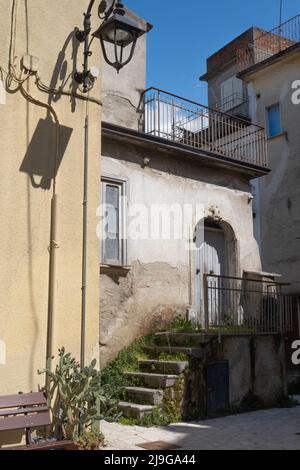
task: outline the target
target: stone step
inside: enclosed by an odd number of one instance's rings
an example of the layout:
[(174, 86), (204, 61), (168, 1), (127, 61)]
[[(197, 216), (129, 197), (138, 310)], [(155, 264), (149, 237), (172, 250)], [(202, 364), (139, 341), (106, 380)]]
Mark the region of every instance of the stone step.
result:
[(189, 347), (187, 348), (195, 347), (197, 348), (202, 347), (210, 343), (212, 337), (204, 334), (195, 333), (169, 332), (164, 332), (160, 333), (156, 333), (155, 337), (155, 341), (158, 346), (168, 346)]
[(135, 403), (140, 403), (154, 405), (158, 405), (162, 403), (163, 399), (163, 391), (158, 389), (154, 389), (139, 387), (125, 387), (126, 395), (127, 399)]
[(144, 405), (126, 402), (125, 401), (121, 401), (118, 406), (120, 410), (123, 414), (125, 417), (132, 418), (139, 420), (142, 420), (146, 414), (150, 413), (155, 407), (151, 405)]
[(173, 355), (176, 354), (185, 354), (186, 356), (200, 359), (205, 357), (207, 353), (206, 352), (206, 348), (202, 347), (203, 348), (185, 347), (177, 347), (173, 346), (169, 347), (155, 346), (157, 347), (146, 347), (145, 350), (150, 357), (152, 358), (156, 358), (162, 353)]
[(154, 372), (158, 373), (167, 374), (179, 375), (183, 373), (185, 369), (189, 366), (189, 361), (182, 361), (148, 360), (140, 360), (139, 363), (140, 369), (145, 372)]
[(178, 379), (178, 375), (159, 374), (140, 372), (127, 372), (126, 375), (128, 377), (138, 378), (142, 380), (144, 384), (151, 388), (168, 388), (174, 386), (176, 381)]

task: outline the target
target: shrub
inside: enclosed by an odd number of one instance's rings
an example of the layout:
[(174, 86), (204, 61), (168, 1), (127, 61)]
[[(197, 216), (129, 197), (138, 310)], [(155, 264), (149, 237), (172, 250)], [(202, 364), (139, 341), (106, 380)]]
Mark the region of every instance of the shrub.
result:
[(39, 374), (45, 373), (49, 379), (48, 397), (50, 404), (53, 417), (54, 430), (57, 435), (62, 431), (65, 437), (69, 439), (73, 439), (86, 433), (90, 426), (104, 417), (110, 419), (117, 417), (117, 403), (109, 394), (107, 389), (101, 386), (100, 377), (100, 372), (95, 368), (97, 360), (93, 360), (89, 366), (81, 370), (78, 362), (63, 348), (59, 350), (59, 361), (54, 372), (49, 367)]
[(80, 438), (79, 437), (76, 441), (77, 447), (78, 445), (79, 450), (89, 451), (93, 451), (98, 450), (102, 447), (104, 446), (104, 442), (105, 442), (103, 434), (100, 432), (92, 431), (84, 433)]

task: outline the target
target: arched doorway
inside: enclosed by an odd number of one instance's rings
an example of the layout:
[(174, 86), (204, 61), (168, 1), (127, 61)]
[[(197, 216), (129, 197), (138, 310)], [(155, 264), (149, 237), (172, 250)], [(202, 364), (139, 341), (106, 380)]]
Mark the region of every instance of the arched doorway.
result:
[[(204, 274), (214, 276), (217, 282), (219, 276), (235, 276), (239, 275), (238, 260), (237, 243), (234, 232), (229, 224), (223, 221), (215, 220), (212, 218), (206, 218), (198, 223), (195, 230), (194, 241), (196, 250), (195, 251), (195, 302), (198, 320), (204, 326), (204, 308), (205, 294), (203, 280), (204, 282)], [(209, 314), (212, 324), (217, 316), (220, 304), (219, 293), (211, 291), (207, 294), (214, 297), (208, 299), (209, 309)]]

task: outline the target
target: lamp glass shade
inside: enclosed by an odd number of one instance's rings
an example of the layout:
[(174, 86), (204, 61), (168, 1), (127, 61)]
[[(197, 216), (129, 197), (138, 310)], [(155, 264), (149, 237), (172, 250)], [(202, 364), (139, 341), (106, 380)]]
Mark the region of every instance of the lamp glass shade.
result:
[(140, 36), (147, 31), (139, 25), (134, 19), (128, 18), (125, 14), (124, 16), (116, 13), (109, 20), (104, 22), (94, 34), (93, 32), (93, 36), (103, 40), (104, 41), (120, 46), (125, 47), (129, 45), (133, 42), (137, 40), (139, 36)]
[(128, 44), (131, 40), (132, 35), (130, 32), (119, 27), (115, 27), (117, 28), (111, 28), (111, 29), (107, 31), (106, 36), (103, 37), (103, 39), (108, 41), (109, 42), (114, 43), (116, 40), (117, 45), (120, 45), (126, 43)]

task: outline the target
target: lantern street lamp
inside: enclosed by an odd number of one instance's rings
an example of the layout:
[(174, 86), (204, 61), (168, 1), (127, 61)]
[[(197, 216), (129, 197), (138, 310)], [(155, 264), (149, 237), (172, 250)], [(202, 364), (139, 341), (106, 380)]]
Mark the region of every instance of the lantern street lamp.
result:
[[(143, 27), (134, 20), (128, 17), (122, 3), (116, 0), (101, 0), (98, 9), (98, 17), (101, 21), (101, 24), (95, 32), (91, 33), (92, 29), (91, 20), (93, 8), (96, 0), (90, 0), (89, 6), (84, 16), (83, 30), (77, 30), (76, 37), (79, 42), (84, 43), (84, 52), (83, 71), (74, 73), (74, 79), (81, 87), (82, 93), (88, 93), (93, 87), (95, 80), (99, 75), (99, 70), (95, 67), (89, 67), (89, 58), (92, 54), (91, 47), (92, 43), (95, 38), (99, 39), (101, 44), (103, 54), (105, 61), (119, 72), (121, 68), (128, 64), (131, 60), (133, 56), (138, 38), (149, 31), (149, 25)], [(83, 370), (85, 363), (86, 308), (87, 278), (87, 267), (88, 213), (88, 177), (89, 155), (89, 116), (86, 112), (85, 123), (84, 149), (83, 214), (82, 255), (82, 281), (81, 324), (80, 363)], [(127, 55), (125, 50), (128, 50)]]
[[(113, 0), (109, 8), (106, 0), (101, 0), (98, 10), (98, 17), (102, 20), (102, 24), (95, 32), (91, 33), (91, 19), (93, 6), (96, 0), (91, 0), (87, 11), (84, 15), (84, 29), (76, 31), (76, 37), (79, 42), (84, 42), (84, 56), (83, 71), (75, 73), (74, 78), (76, 82), (82, 86), (82, 90), (85, 94), (93, 87), (93, 83), (99, 73), (95, 67), (89, 70), (88, 59), (92, 55), (91, 46), (92, 42), (96, 38), (100, 40), (103, 54), (105, 61), (119, 72), (122, 68), (130, 62), (133, 56), (138, 38), (148, 31), (135, 21), (127, 16), (123, 4), (119, 1)], [(130, 46), (129, 53), (126, 55), (125, 50)]]

